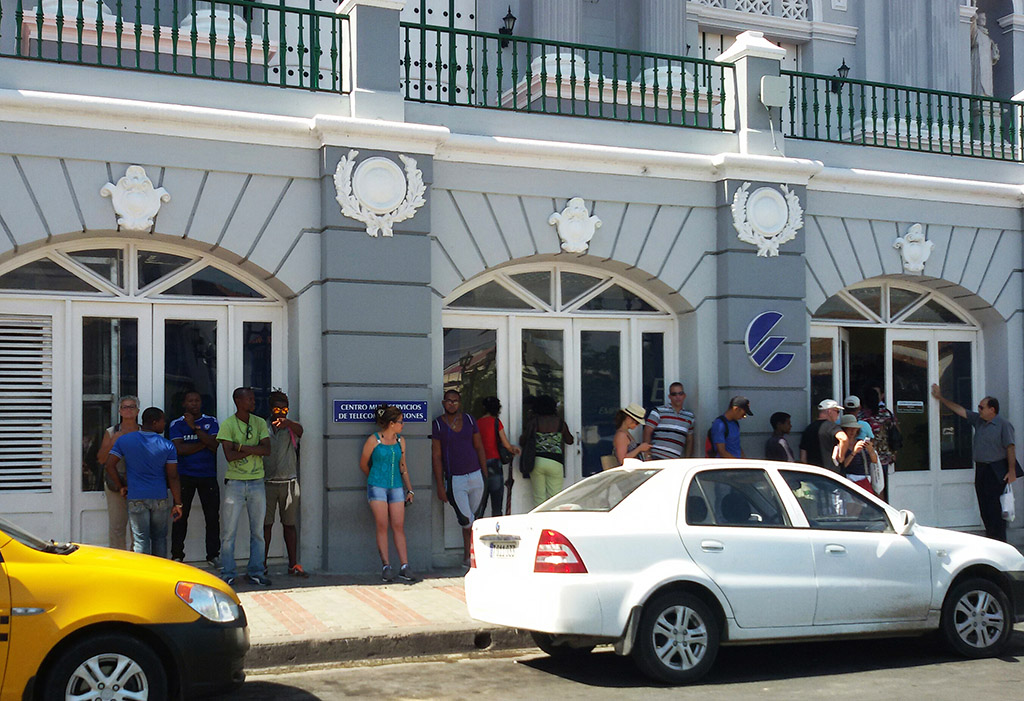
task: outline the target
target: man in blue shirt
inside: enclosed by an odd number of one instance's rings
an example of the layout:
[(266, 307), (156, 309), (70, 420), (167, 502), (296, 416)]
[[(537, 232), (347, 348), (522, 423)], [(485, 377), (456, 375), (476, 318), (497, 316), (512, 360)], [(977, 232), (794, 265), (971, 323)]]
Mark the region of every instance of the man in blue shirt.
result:
[(749, 400), (742, 396), (736, 396), (731, 398), (727, 411), (715, 419), (709, 431), (709, 438), (714, 450), (714, 456), (721, 458), (741, 458), (745, 457), (741, 446), (739, 421), (754, 414), (750, 409)]
[[(105, 467), (112, 484), (126, 499), (134, 552), (166, 557), (169, 516), (175, 520), (180, 519), (182, 512), (181, 496), (177, 468), (177, 455), (173, 444), (162, 436), (166, 422), (164, 412), (155, 406), (143, 411), (141, 429), (119, 437), (110, 451)], [(126, 466), (127, 487), (117, 473), (117, 462), (123, 458)], [(168, 499), (168, 488), (173, 496)]]
[(202, 411), (202, 396), (196, 390), (190, 390), (184, 395), (182, 407), (185, 414), (171, 422), (168, 434), (176, 449), (183, 507), (182, 518), (173, 523), (171, 531), (171, 558), (182, 562), (185, 556), (184, 543), (187, 536), (188, 520), (195, 495), (198, 491), (205, 521), (205, 538), (206, 560), (215, 569), (219, 569), (220, 537), (220, 493), (218, 485), (216, 455), (218, 444), (216, 436), (220, 427), (215, 417), (206, 415)]

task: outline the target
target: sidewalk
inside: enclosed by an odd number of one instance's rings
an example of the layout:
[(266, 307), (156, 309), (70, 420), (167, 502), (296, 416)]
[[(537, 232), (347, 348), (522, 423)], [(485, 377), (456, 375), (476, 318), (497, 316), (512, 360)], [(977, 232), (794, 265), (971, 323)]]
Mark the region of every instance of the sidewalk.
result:
[(247, 616), (252, 648), (246, 658), (246, 669), (253, 670), (290, 665), (318, 664), (373, 659), (445, 654), (532, 646), (530, 636), (519, 631), (491, 626), (470, 619), (466, 610), (463, 586), (463, 569), (433, 571), (422, 581), (414, 584), (382, 583), (377, 575), (312, 575), (306, 579), (289, 577), (280, 569), (271, 566), (272, 587), (262, 587), (240, 583), (235, 586)]

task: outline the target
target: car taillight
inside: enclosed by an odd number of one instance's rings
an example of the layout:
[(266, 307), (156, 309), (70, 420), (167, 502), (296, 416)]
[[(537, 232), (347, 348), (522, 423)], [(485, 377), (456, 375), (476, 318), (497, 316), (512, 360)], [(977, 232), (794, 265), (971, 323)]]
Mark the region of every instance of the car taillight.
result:
[(476, 539), (471, 538), (470, 543), (470, 568), (476, 568), (475, 549), (475, 545), (474, 540)]
[(587, 573), (587, 569), (575, 548), (563, 534), (546, 528), (541, 534), (536, 553), (534, 572), (563, 573)]

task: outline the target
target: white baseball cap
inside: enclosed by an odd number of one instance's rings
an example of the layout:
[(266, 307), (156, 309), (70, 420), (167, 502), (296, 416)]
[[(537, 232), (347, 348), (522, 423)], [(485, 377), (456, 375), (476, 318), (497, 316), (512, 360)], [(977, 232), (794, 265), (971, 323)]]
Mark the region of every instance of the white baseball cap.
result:
[(859, 397), (855, 395), (849, 395), (845, 400), (844, 404), (845, 408), (850, 409), (855, 409), (861, 407), (861, 401)]
[(842, 409), (841, 405), (833, 399), (825, 399), (820, 402), (818, 406), (819, 411), (829, 410), (834, 409)]

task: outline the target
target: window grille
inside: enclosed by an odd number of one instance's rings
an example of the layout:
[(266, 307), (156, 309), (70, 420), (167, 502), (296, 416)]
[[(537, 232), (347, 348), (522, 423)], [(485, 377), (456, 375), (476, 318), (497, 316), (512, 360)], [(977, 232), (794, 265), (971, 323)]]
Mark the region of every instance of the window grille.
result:
[(807, 0), (782, 0), (782, 16), (785, 18), (799, 20), (808, 20), (808, 6)]
[(736, 0), (736, 8), (737, 10), (754, 14), (767, 15), (772, 15), (772, 0)]

